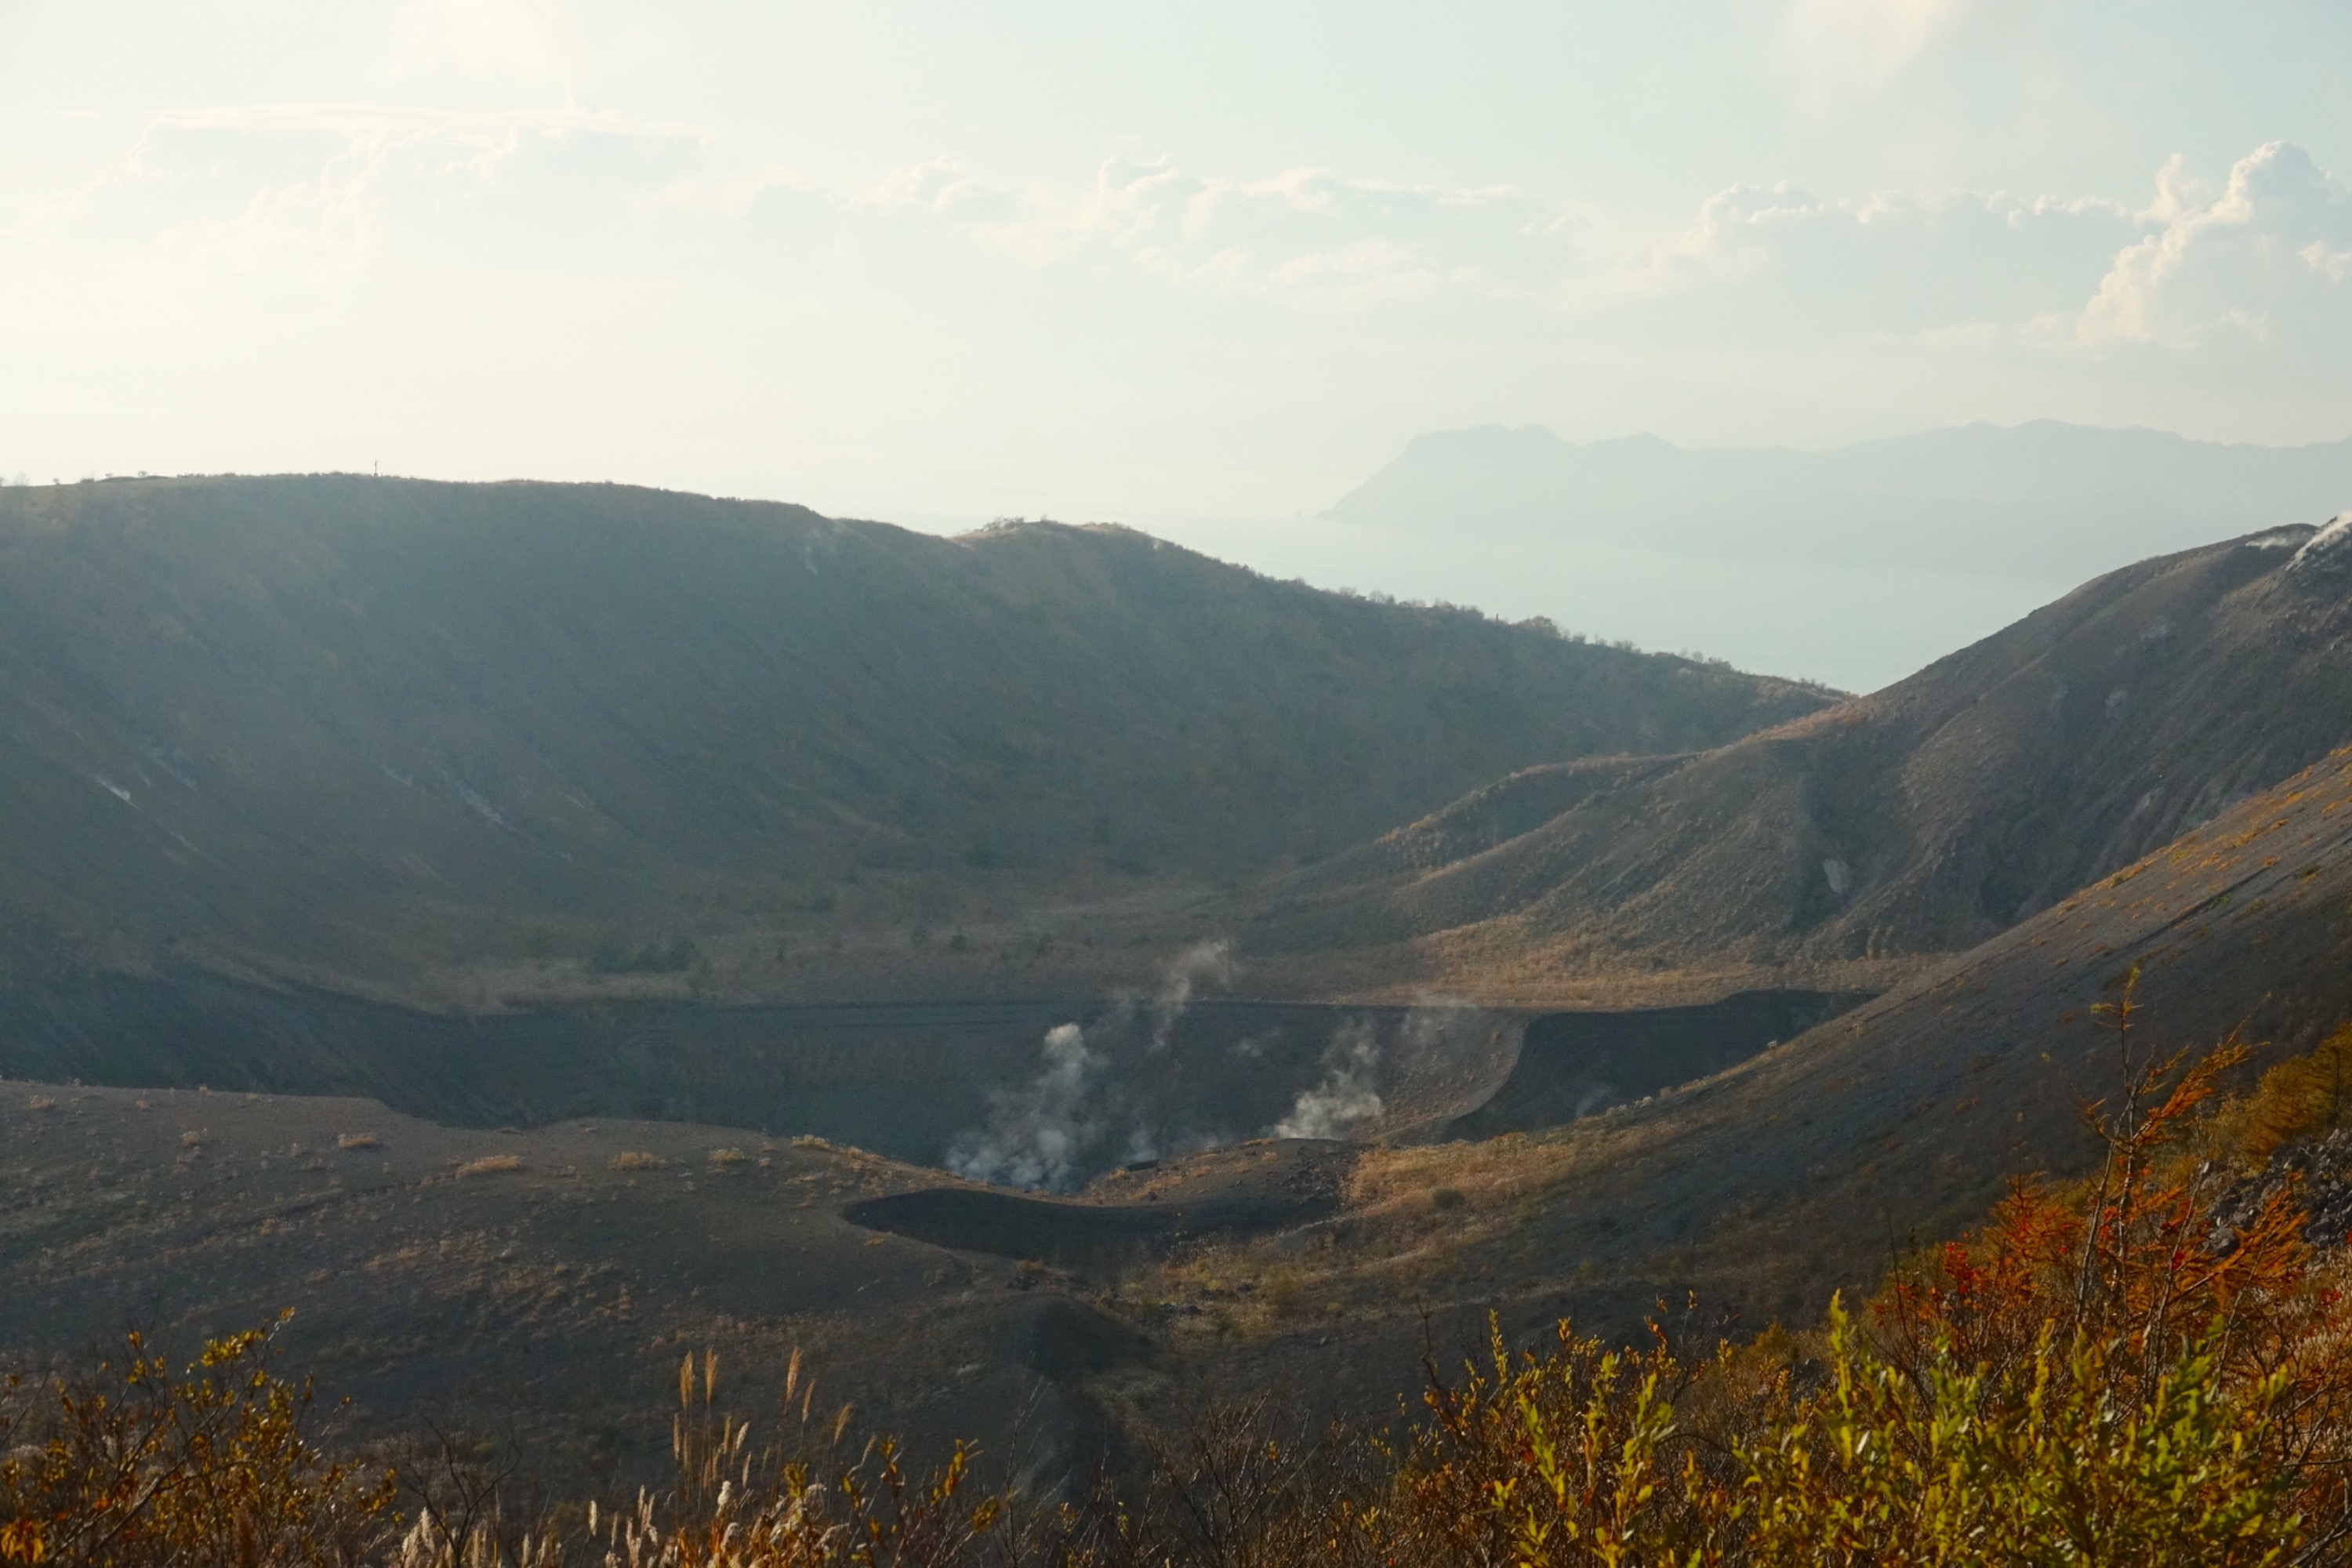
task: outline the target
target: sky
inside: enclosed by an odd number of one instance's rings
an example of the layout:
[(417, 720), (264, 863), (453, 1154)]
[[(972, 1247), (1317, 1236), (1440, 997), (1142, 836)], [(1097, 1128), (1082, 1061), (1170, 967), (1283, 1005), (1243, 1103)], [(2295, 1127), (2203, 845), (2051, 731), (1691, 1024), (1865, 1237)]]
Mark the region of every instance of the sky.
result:
[(2341, 0), (1693, 0), (1689, 3), (1189, 4), (514, 0), (0, 1), (0, 476), (346, 469), (457, 478), (606, 479), (770, 499), (943, 529), (1014, 515), (1226, 529), (1317, 515), (1421, 432), (1499, 421), (1587, 440), (1651, 431), (1685, 445), (1831, 445), (1949, 423), (2049, 417), (2283, 445), (2352, 436), (2352, 9)]

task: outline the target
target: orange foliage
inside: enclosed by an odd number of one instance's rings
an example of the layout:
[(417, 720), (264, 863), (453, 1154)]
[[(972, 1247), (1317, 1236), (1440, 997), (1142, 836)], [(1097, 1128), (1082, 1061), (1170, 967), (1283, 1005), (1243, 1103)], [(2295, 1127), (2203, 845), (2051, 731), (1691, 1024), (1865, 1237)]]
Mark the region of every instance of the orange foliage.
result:
[(888, 1440), (843, 1447), (851, 1412), (820, 1413), (796, 1354), (786, 1376), (783, 1420), (764, 1442), (714, 1408), (715, 1357), (680, 1367), (674, 1491), (525, 1539), (512, 1560), (500, 1539), (431, 1505), (403, 1533), (386, 1511), (388, 1479), (329, 1462), (302, 1430), (309, 1393), (269, 1373), (261, 1333), (220, 1342), (178, 1379), (142, 1347), (102, 1384), (11, 1384), (0, 1415), (0, 1563), (315, 1564), (394, 1552), (401, 1568), (556, 1568), (565, 1558), (673, 1568), (1275, 1568), (1311, 1563), (1357, 1568), (1790, 1568), (2130, 1563), (2256, 1567), (2352, 1562), (2352, 1300), (2337, 1288), (2352, 1263), (2310, 1247), (2293, 1183), (2255, 1190), (2226, 1148), (2259, 1152), (2335, 1121), (2352, 1031), (2329, 1042), (2338, 1058), (2274, 1068), (2251, 1100), (2224, 1103), (2221, 1088), (2247, 1055), (2234, 1041), (2201, 1057), (2138, 1054), (2130, 987), (2099, 1015), (2116, 1039), (2116, 1090), (2081, 1108), (2105, 1154), (2094, 1175), (2065, 1187), (2018, 1181), (1981, 1231), (1897, 1271), (1861, 1323), (1834, 1308), (1827, 1331), (1685, 1354), (1664, 1331), (1626, 1351), (1559, 1325), (1556, 1344), (1514, 1355), (1496, 1333), (1489, 1357), (1449, 1380), (1432, 1365), (1423, 1416), (1393, 1436), (1344, 1432), (1293, 1441), (1265, 1405), (1213, 1414), (1179, 1434), (1141, 1434), (1139, 1468), (1070, 1502), (980, 1487), (962, 1448), (929, 1475), (908, 1474)]
[(270, 1331), (254, 1331), (206, 1344), (199, 1360), (178, 1375), (135, 1334), (127, 1337), (124, 1360), (102, 1365), (93, 1380), (7, 1380), (0, 1416), (0, 1563), (125, 1565), (205, 1563), (313, 1565), (351, 1562), (379, 1540), (392, 1478), (329, 1458), (309, 1432), (311, 1387), (276, 1376), (269, 1365)]
[[(2121, 1090), (2081, 1109), (2105, 1152), (2097, 1175), (2068, 1191), (2020, 1179), (1977, 1237), (1944, 1245), (1920, 1265), (1899, 1273), (1873, 1304), (1873, 1318), (1895, 1364), (1917, 1380), (1936, 1367), (1984, 1370), (1990, 1390), (2008, 1388), (2042, 1344), (2076, 1339), (2107, 1346), (2101, 1363), (2122, 1405), (2143, 1404), (2186, 1358), (2209, 1359), (2221, 1392), (2256, 1389), (2277, 1378), (2282, 1394), (2248, 1421), (2242, 1436), (2294, 1479), (2304, 1518), (2352, 1527), (2352, 1305), (2334, 1283), (2336, 1270), (2303, 1239), (2307, 1217), (2292, 1183), (2282, 1183), (2236, 1227), (2217, 1224), (2215, 1208), (2246, 1176), (2213, 1155), (2209, 1133), (2222, 1082), (2249, 1055), (2234, 1039), (2202, 1056), (2137, 1057), (2132, 1037), (2137, 1002), (2128, 984), (2119, 1002), (2101, 1007), (2116, 1039)], [(2326, 1068), (2291, 1064), (2297, 1089)], [(2352, 1030), (2330, 1043), (2352, 1047)]]

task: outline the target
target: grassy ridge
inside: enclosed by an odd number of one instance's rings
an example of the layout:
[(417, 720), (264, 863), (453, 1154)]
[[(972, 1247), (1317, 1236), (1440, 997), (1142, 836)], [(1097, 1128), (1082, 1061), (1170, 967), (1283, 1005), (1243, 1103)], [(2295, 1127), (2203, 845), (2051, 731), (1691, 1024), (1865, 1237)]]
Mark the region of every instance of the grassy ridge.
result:
[(12, 950), (140, 964), (175, 950), (205, 961), (399, 986), (436, 967), (586, 977), (683, 974), (720, 946), (719, 985), (796, 963), (948, 958), (960, 927), (1054, 903), (1216, 883), (1315, 859), (1518, 767), (1567, 755), (1703, 747), (1824, 705), (1825, 693), (1687, 660), (1600, 646), (1459, 610), (1374, 603), (1268, 580), (1122, 530), (1030, 523), (950, 541), (775, 506), (602, 486), (466, 486), (327, 477), (124, 481), (0, 493), (0, 870)]
[(1253, 953), (1317, 968), (1411, 969), (1433, 984), (1523, 996), (1606, 986), (1632, 972), (1807, 975), (1813, 984), (1898, 975), (1923, 955), (1967, 951), (2137, 860), (2352, 741), (2352, 601), (2344, 555), (2297, 556), (2315, 531), (2298, 526), (2145, 562), (2097, 579), (2014, 625), (1876, 693), (1714, 751), (1684, 757), (1554, 764), (1493, 785), (1431, 816), (1251, 895), (1232, 925)]

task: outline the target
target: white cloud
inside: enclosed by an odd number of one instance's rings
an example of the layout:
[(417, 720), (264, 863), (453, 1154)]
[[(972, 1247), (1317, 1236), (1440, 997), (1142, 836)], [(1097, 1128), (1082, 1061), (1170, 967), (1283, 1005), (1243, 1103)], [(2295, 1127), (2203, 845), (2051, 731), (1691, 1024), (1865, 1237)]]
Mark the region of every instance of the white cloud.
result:
[(2142, 233), (2141, 221), (2121, 203), (2097, 198), (2021, 197), (2002, 191), (1885, 191), (1831, 201), (1785, 184), (1771, 188), (1735, 187), (1708, 199), (1693, 226), (1661, 244), (1626, 257), (1615, 269), (1573, 285), (1571, 301), (1589, 308), (1677, 300), (1683, 315), (1748, 339), (1895, 340), (1992, 327), (1996, 331), (2077, 306), (2119, 247)]
[(923, 215), (988, 249), (1038, 265), (1102, 252), (1122, 258), (1143, 277), (1184, 292), (1255, 300), (1318, 311), (1361, 311), (1450, 296), (1534, 301), (1578, 262), (1589, 223), (1579, 209), (1539, 201), (1507, 187), (1457, 189), (1349, 179), (1320, 169), (1297, 169), (1255, 180), (1198, 174), (1170, 163), (1114, 160), (1100, 166), (1092, 187), (1073, 196), (1042, 190), (1015, 193), (990, 186), (950, 160), (905, 167), (842, 205), (845, 214)]
[(1082, 234), (1128, 254), (1148, 274), (1181, 288), (1248, 296), (1310, 309), (1360, 310), (1426, 300), (1453, 290), (1490, 298), (1528, 294), (1575, 262), (1576, 215), (1507, 188), (1452, 189), (1347, 179), (1324, 170), (1297, 169), (1255, 182), (1192, 174), (1171, 164), (1107, 163), (1075, 218)]
[(1819, 203), (1808, 193), (1785, 182), (1768, 189), (1742, 185), (1727, 188), (1706, 199), (1693, 225), (1661, 242), (1637, 247), (1595, 270), (1562, 279), (1556, 290), (1557, 302), (1571, 310), (1590, 310), (1664, 298), (1717, 284), (1735, 282), (1763, 268), (1771, 259), (1774, 227), (1824, 218), (1843, 222), (1833, 208)]
[(704, 140), (696, 130), (573, 110), (501, 113), (439, 112), (332, 105), (197, 110), (154, 119), (121, 164), (94, 184), (37, 203), (17, 226), (15, 237), (53, 249), (76, 249), (116, 262), (186, 272), (352, 269), (378, 259), (389, 247), (431, 249), (436, 241), (477, 248), (503, 236), (562, 248), (576, 244), (579, 226), (685, 180), (699, 163)]
[(1897, 343), (1986, 351), (2104, 351), (2134, 344), (2184, 352), (2218, 334), (2258, 337), (2343, 310), (2343, 286), (2352, 281), (2352, 221), (2343, 188), (2298, 148), (2278, 142), (2241, 161), (2218, 195), (2174, 160), (2157, 174), (2155, 196), (2141, 209), (2112, 198), (1958, 190), (1887, 191), (1829, 199), (1791, 184), (1731, 186), (1705, 199), (1687, 226), (1662, 236), (1628, 235), (1593, 209), (1508, 188), (1407, 185), (1300, 168), (1254, 180), (1197, 173), (1171, 162), (1108, 161), (1082, 192), (1005, 189), (951, 160), (906, 166), (846, 199), (789, 180), (766, 187), (750, 206), (788, 215), (796, 236), (820, 225), (859, 237), (863, 247), (943, 244), (1029, 269), (1112, 260), (1140, 279), (1189, 296), (1251, 301), (1323, 315), (1423, 310), (1456, 303), (1559, 318), (1633, 318), (1721, 343)]
[(971, 175), (959, 162), (943, 158), (896, 169), (867, 191), (854, 198), (852, 205), (871, 209), (916, 211), (959, 221), (1002, 221), (1017, 212), (1018, 202), (1008, 193), (992, 188)]
[(2305, 327), (2341, 321), (2352, 304), (2343, 287), (2352, 273), (2352, 193), (2295, 144), (2274, 141), (2236, 163), (2222, 194), (2210, 199), (2183, 189), (2172, 164), (2159, 179), (2158, 197), (2143, 217), (2155, 230), (2120, 250), (2086, 306), (2069, 321), (2042, 322), (2081, 346), (2137, 344), (2191, 350), (2221, 332), (2268, 336), (2285, 317)]
[(393, 254), (479, 268), (516, 262), (609, 271), (656, 252), (695, 266), (694, 236), (726, 236), (776, 261), (836, 251), (911, 284), (939, 269), (1094, 268), (1204, 300), (1240, 300), (1315, 314), (1363, 314), (1460, 306), (1561, 318), (1623, 318), (1721, 342), (1863, 341), (2097, 352), (2136, 347), (2184, 353), (2217, 338), (2292, 340), (2344, 319), (2352, 270), (2352, 195), (2298, 146), (2272, 142), (2239, 162), (2218, 194), (2168, 163), (2146, 208), (2106, 199), (1963, 191), (1887, 192), (1829, 199), (1790, 184), (1731, 186), (1704, 200), (1687, 226), (1661, 236), (1629, 235), (1594, 209), (1509, 188), (1411, 185), (1298, 168), (1255, 179), (1195, 173), (1171, 162), (1108, 161), (1084, 186), (1009, 188), (947, 158), (897, 168), (866, 189), (842, 194), (794, 177), (727, 171), (704, 131), (577, 110), (474, 114), (328, 105), (205, 110), (159, 117), (105, 178), (37, 204), (2, 239), (145, 268), (144, 283), (288, 268), (324, 276), (365, 268)]
[[(635, 342), (640, 358), (675, 367), (723, 358), (748, 321), (790, 349), (727, 370), (738, 387), (767, 387), (768, 365), (875, 362), (845, 342), (894, 342), (905, 363), (922, 363), (948, 333), (973, 334), (972, 363), (1086, 363), (1053, 385), (1118, 380), (1084, 324), (1109, 320), (1171, 357), (1192, 353), (1203, 384), (1242, 361), (1263, 385), (1412, 349), (1471, 390), (1582, 355), (1614, 364), (1695, 364), (1693, 375), (1814, 376), (1840, 392), (1862, 374), (1901, 386), (2027, 386), (1991, 413), (2042, 413), (2053, 374), (2155, 385), (2140, 362), (2209, 384), (2220, 353), (2253, 394), (2301, 408), (2326, 406), (2352, 332), (2352, 227), (2342, 186), (2297, 148), (2264, 146), (2210, 189), (2168, 163), (2144, 202), (1964, 190), (1822, 194), (1788, 184), (1730, 186), (1694, 204), (1686, 221), (1651, 230), (1576, 201), (1507, 186), (1414, 184), (1307, 168), (1242, 177), (1161, 161), (1113, 160), (1070, 182), (1017, 185), (953, 159), (908, 164), (859, 186), (760, 169), (707, 130), (577, 110), (488, 114), (312, 104), (184, 112), (153, 119), (108, 174), (0, 217), (0, 338), (20, 363), (143, 363), (174, 342), (192, 354), (277, 333), (292, 357), (350, 340), (491, 356), (528, 383), (561, 310), (577, 317), (561, 344)], [(1362, 390), (1335, 374), (1302, 397), (1340, 399)]]

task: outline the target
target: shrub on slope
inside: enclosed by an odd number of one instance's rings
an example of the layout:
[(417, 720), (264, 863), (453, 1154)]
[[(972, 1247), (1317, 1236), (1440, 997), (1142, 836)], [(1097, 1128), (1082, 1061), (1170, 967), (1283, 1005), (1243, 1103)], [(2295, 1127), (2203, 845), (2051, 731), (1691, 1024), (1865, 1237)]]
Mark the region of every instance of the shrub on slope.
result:
[(2107, 1152), (2100, 1172), (2070, 1190), (2020, 1185), (1983, 1230), (1903, 1269), (1864, 1315), (1834, 1310), (1825, 1331), (1686, 1352), (1662, 1330), (1646, 1348), (1616, 1351), (1562, 1324), (1554, 1345), (1431, 1377), (1423, 1415), (1397, 1435), (1339, 1431), (1292, 1443), (1266, 1407), (1209, 1415), (1184, 1433), (1147, 1440), (1139, 1467), (1065, 1500), (979, 1485), (961, 1449), (930, 1473), (911, 1472), (887, 1441), (844, 1446), (850, 1411), (825, 1413), (794, 1358), (779, 1423), (761, 1433), (718, 1408), (713, 1361), (681, 1367), (673, 1489), (519, 1531), (477, 1489), (461, 1510), (425, 1478), (410, 1519), (387, 1512), (383, 1474), (337, 1468), (289, 1432), (299, 1398), (249, 1358), (256, 1337), (217, 1350), (177, 1385), (142, 1362), (117, 1398), (40, 1384), (12, 1384), (0, 1483), (0, 1560), (98, 1563), (397, 1561), (413, 1568), (503, 1562), (701, 1565), (1053, 1564), (1057, 1568), (1327, 1563), (1414, 1568), (1610, 1564), (2273, 1564), (2340, 1563), (2352, 1553), (2352, 1307), (2343, 1248), (2313, 1249), (2293, 1192), (2277, 1188), (2224, 1226), (2214, 1215), (2261, 1146), (2244, 1131), (2296, 1116), (2307, 1076), (2275, 1070), (2252, 1097), (2212, 1113), (2218, 1086), (2243, 1053), (2137, 1059), (2120, 1028), (2118, 1087), (2088, 1114)]

